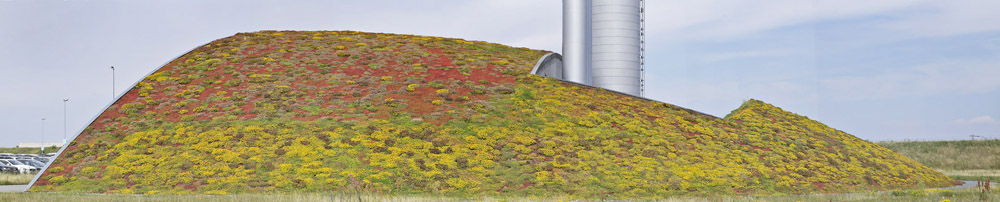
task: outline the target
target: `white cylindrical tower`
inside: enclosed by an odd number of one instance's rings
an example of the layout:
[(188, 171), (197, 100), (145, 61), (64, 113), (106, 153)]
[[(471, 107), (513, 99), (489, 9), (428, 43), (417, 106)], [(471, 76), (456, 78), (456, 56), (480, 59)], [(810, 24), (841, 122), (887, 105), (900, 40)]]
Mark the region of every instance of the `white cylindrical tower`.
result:
[[(592, 37), (591, 62), (592, 68), (592, 86), (603, 88), (641, 97), (641, 68), (640, 64), (641, 48), (641, 38), (640, 34), (641, 24), (641, 5), (640, 0), (592, 0)], [(565, 55), (567, 61), (572, 60), (569, 56)], [(564, 21), (570, 16), (564, 16)], [(567, 33), (564, 29), (564, 38)], [(568, 2), (564, 0), (564, 6)], [(564, 43), (564, 51), (566, 50)]]
[(570, 81), (587, 85), (591, 85), (592, 76), (591, 71), (591, 0), (563, 0), (563, 54), (563, 80)]

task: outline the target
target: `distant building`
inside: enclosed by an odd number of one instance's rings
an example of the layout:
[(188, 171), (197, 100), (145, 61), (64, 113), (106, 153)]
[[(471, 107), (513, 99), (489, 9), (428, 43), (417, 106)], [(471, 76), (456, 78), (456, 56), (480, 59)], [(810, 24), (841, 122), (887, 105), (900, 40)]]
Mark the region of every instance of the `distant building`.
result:
[(54, 146), (58, 147), (62, 147), (64, 143), (56, 142), (35, 143), (29, 142), (26, 143), (24, 142), (20, 143), (18, 143), (17, 148), (32, 148), (49, 147)]

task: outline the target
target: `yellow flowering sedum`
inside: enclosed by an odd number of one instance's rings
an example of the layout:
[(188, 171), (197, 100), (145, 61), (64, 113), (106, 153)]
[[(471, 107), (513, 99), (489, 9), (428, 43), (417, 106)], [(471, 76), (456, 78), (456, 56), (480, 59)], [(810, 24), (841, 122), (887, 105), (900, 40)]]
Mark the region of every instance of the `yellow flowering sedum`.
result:
[[(353, 32), (280, 32), (266, 31), (222, 39), (188, 54), (141, 81), (133, 91), (103, 114), (68, 148), (30, 191), (168, 194), (209, 194), (279, 192), (345, 192), (361, 186), (382, 193), (469, 195), (540, 195), (567, 194), (591, 197), (662, 197), (678, 195), (760, 195), (806, 193), (831, 193), (949, 185), (948, 178), (905, 157), (812, 120), (756, 100), (748, 101), (723, 119), (668, 104), (526, 74), (532, 64), (547, 52), (448, 38)], [(418, 90), (418, 83), (426, 84), (436, 90)], [(469, 74), (446, 74), (474, 68)]]

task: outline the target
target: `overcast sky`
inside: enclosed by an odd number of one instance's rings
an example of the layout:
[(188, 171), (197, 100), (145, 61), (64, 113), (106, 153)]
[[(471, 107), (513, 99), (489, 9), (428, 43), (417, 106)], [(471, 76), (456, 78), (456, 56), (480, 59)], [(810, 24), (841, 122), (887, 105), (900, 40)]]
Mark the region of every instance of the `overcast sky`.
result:
[[(1000, 139), (1000, 22), (1000, 1), (864, 0), (807, 1), (797, 0), (739, 1), (693, 0), (654, 0), (647, 2), (647, 97), (722, 117), (748, 99), (760, 99), (868, 140), (938, 140), (969, 139), (971, 134)], [(348, 30), (453, 37), (561, 52), (561, 0), (507, 0), (335, 1), (164, 1), (0, 0), (0, 101), (0, 147), (13, 146), (20, 142), (41, 142), (44, 121), (45, 142), (62, 141), (65, 121), (70, 139), (110, 103), (115, 93), (122, 93), (147, 74), (196, 46), (237, 33), (264, 30)], [(116, 89), (113, 93), (111, 65), (115, 65)], [(68, 119), (63, 119), (63, 98), (71, 99), (66, 103)]]

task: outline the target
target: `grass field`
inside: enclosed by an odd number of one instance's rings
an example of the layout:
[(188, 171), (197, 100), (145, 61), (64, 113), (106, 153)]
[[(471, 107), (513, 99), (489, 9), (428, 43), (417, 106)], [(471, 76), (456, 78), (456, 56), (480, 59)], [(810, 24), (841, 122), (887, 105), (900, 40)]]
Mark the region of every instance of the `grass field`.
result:
[[(77, 194), (64, 193), (0, 193), (0, 201), (140, 201), (263, 201), (267, 202), (278, 201), (426, 201), (439, 201), (443, 202), (452, 201), (608, 201), (609, 199), (598, 198), (594, 199), (571, 197), (488, 197), (466, 198), (447, 198), (432, 196), (397, 196), (391, 197), (369, 196), (345, 195), (316, 193), (308, 194), (275, 195), (126, 195)], [(928, 201), (982, 201), (983, 197), (990, 199), (1000, 199), (1000, 194), (996, 191), (986, 194), (981, 194), (977, 188), (967, 188), (969, 189), (951, 190), (931, 189), (925, 190), (835, 195), (808, 195), (761, 197), (718, 197), (696, 198), (675, 198), (644, 200), (634, 200), (630, 199), (626, 201), (659, 201), (668, 202), (733, 201), (748, 202), (767, 201), (772, 202), (823, 201), (876, 201), (899, 202)]]
[(879, 145), (911, 158), (929, 167), (942, 170), (1000, 170), (1000, 139), (992, 140), (971, 140), (949, 141), (909, 141), (875, 142)]
[(880, 145), (903, 155), (911, 158), (920, 163), (939, 171), (953, 179), (962, 180), (983, 180), (1000, 181), (1000, 140), (971, 140), (949, 141), (911, 141), (889, 142), (875, 142)]
[(0, 173), (0, 185), (15, 185), (28, 184), (34, 176), (35, 175), (27, 174), (14, 174)]

